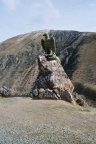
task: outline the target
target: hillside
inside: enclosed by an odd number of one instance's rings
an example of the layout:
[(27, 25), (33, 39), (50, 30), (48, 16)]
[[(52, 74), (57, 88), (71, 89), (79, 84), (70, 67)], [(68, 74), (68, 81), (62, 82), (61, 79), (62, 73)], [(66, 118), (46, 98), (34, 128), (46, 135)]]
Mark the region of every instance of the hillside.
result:
[(91, 98), (96, 101), (96, 33), (83, 32), (73, 31), (49, 30), (42, 30), (40, 31), (35, 31), (25, 34), (14, 37), (7, 40), (1, 43), (0, 44), (0, 85), (4, 85), (8, 87), (9, 88), (13, 94), (25, 94), (29, 93), (35, 81), (38, 74), (37, 59), (37, 58), (39, 54), (43, 54), (43, 52), (40, 41), (43, 36), (43, 34), (47, 32), (51, 35), (54, 35), (56, 42), (56, 52), (60, 59), (61, 59), (61, 63), (65, 70), (75, 86), (75, 90), (79, 93), (86, 95), (86, 96)]

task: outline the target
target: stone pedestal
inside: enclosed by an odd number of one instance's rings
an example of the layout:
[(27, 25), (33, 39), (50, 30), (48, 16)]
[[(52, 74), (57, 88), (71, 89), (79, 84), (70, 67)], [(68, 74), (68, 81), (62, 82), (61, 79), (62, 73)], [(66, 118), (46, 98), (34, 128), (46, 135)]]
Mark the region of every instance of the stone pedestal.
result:
[(33, 96), (33, 97), (37, 97), (41, 99), (43, 98), (54, 99), (59, 99), (67, 101), (71, 103), (75, 104), (74, 100), (72, 96), (72, 94), (74, 87), (72, 83), (68, 77), (60, 63), (55, 60), (48, 61), (45, 57), (46, 56), (39, 56), (38, 61), (39, 70), (39, 74), (36, 81), (34, 86), (32, 90)]

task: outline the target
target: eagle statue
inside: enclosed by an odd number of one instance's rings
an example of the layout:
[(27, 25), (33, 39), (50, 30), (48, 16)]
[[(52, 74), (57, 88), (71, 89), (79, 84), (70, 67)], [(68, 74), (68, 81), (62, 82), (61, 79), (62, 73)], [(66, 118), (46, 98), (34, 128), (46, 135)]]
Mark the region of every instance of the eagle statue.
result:
[(51, 36), (49, 39), (49, 35), (45, 33), (43, 36), (45, 37), (45, 39), (41, 39), (41, 44), (45, 52), (45, 55), (48, 56), (48, 55), (51, 56), (54, 54), (55, 54), (56, 50), (55, 43), (55, 39)]

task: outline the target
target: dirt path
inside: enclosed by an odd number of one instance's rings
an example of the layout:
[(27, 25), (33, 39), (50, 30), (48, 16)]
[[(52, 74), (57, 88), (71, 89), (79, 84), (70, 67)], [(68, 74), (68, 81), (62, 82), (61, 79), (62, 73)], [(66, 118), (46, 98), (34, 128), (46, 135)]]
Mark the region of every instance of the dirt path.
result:
[(31, 100), (31, 98), (24, 98), (18, 97), (20, 98), (13, 97), (15, 98), (0, 98), (0, 144), (51, 144), (82, 144), (96, 144), (96, 109), (88, 107), (84, 108), (78, 106), (74, 106), (66, 102), (59, 100), (58, 101), (52, 100)]

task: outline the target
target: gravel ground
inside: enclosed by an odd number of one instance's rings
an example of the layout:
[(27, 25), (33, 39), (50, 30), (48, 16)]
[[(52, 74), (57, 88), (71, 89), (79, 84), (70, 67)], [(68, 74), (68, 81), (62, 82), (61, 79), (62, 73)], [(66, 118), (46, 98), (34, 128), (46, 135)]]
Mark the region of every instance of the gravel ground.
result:
[(41, 143), (42, 144), (42, 143), (47, 144), (48, 142), (48, 144), (53, 143), (60, 144), (58, 143), (72, 144), (89, 143), (87, 144), (91, 143), (89, 144), (95, 144), (95, 139), (93, 139), (85, 135), (79, 131), (78, 130), (76, 131), (73, 130), (73, 132), (70, 128), (54, 127), (56, 128), (51, 127), (51, 128), (47, 125), (39, 125), (36, 129), (36, 127), (32, 129), (31, 130), (31, 131), (22, 130), (9, 128), (4, 126), (0, 126), (0, 143), (3, 144), (37, 144)]
[(42, 100), (32, 100), (29, 98), (11, 98), (5, 99), (0, 99), (0, 144), (96, 144), (96, 113), (95, 108), (89, 108), (91, 107), (83, 108), (78, 106), (74, 106), (66, 102), (62, 101)]

